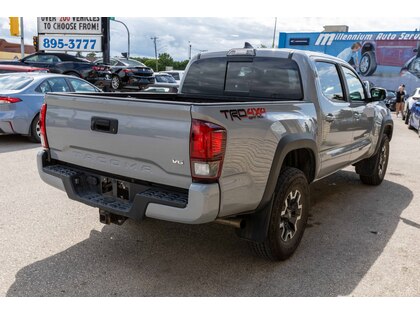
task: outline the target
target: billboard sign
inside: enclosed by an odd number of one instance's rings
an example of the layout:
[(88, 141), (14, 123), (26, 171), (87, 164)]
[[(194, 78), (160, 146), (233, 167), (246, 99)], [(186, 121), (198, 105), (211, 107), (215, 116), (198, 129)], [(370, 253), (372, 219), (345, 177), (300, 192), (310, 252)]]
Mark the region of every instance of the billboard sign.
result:
[(39, 35), (39, 49), (42, 50), (67, 51), (77, 51), (94, 52), (101, 51), (102, 43), (102, 35), (56, 35), (52, 34), (50, 35)]
[(290, 48), (317, 51), (338, 57), (350, 63), (359, 73), (364, 80), (370, 81), (376, 85), (392, 90), (395, 90), (402, 83), (406, 85), (407, 92), (411, 93), (411, 90), (420, 86), (420, 32), (406, 31), (395, 31), (391, 32), (329, 32), (307, 33), (280, 33), (279, 40), (279, 48)]
[(102, 34), (102, 25), (100, 17), (37, 17), (38, 30), (38, 34), (95, 34), (99, 35)]

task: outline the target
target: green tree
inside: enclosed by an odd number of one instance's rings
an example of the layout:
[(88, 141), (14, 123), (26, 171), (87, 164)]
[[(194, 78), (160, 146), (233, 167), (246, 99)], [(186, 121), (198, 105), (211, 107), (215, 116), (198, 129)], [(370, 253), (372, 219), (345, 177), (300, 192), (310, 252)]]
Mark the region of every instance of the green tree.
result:
[(161, 53), (163, 54), (159, 54), (159, 69), (160, 71), (164, 71), (166, 68), (167, 67), (173, 67), (174, 63), (174, 61), (172, 57), (167, 53)]
[(148, 59), (143, 62), (146, 66), (152, 68), (156, 73), (156, 60), (154, 59)]
[(188, 64), (189, 60), (185, 60), (183, 61), (174, 61), (173, 66), (175, 71), (176, 70), (185, 70), (185, 69)]

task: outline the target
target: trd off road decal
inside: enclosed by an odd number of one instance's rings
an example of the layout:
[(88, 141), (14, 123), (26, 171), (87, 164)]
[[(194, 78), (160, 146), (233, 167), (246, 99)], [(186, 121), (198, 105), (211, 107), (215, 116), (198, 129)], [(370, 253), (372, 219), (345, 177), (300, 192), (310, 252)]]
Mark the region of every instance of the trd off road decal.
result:
[(226, 119), (230, 119), (229, 118), (233, 121), (235, 119), (241, 120), (244, 119), (250, 119), (261, 118), (265, 117), (266, 112), (266, 108), (249, 108), (247, 109), (240, 109), (220, 110), (220, 112), (224, 115)]

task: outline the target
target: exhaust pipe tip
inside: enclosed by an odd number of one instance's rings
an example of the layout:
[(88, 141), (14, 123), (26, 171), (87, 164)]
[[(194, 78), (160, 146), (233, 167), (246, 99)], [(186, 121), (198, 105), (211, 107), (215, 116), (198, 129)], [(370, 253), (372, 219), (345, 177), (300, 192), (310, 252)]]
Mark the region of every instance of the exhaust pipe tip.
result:
[(245, 228), (246, 222), (244, 219), (233, 219), (225, 218), (227, 219), (217, 218), (214, 222), (218, 224), (220, 224), (230, 226), (238, 229), (242, 229)]

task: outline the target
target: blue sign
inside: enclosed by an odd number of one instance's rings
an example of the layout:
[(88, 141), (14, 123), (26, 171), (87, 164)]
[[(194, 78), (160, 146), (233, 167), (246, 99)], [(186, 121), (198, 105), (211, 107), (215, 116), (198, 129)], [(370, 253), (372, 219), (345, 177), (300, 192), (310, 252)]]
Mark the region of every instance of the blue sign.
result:
[(376, 85), (395, 91), (400, 84), (405, 84), (407, 92), (411, 93), (411, 90), (420, 86), (420, 32), (406, 31), (396, 31), (394, 32), (329, 32), (307, 33), (279, 33), (279, 48), (287, 48), (300, 49), (320, 52), (338, 57), (350, 63), (358, 72), (364, 80), (368, 80)]

